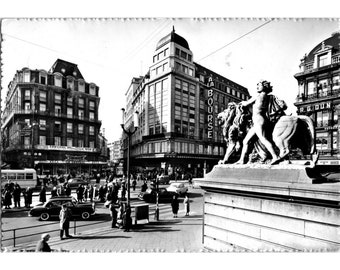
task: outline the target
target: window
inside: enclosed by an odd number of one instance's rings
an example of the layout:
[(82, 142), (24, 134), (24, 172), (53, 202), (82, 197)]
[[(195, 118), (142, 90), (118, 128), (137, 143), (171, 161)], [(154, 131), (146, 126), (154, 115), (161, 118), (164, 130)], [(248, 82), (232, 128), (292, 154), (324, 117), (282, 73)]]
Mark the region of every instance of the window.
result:
[(89, 109), (91, 110), (95, 110), (95, 102), (93, 101), (89, 101)]
[(180, 51), (177, 47), (175, 50), (175, 55), (178, 56), (180, 55)]
[(24, 136), (24, 145), (28, 146), (29, 144), (30, 146), (31, 142), (30, 138), (31, 140), (30, 136), (26, 136), (25, 138)]
[(69, 133), (73, 133), (73, 124), (71, 123), (67, 123), (67, 132)]
[(89, 147), (91, 148), (95, 148), (95, 142), (93, 141), (89, 141)]
[(335, 76), (334, 76), (332, 80), (333, 82), (333, 90), (337, 90), (340, 89), (339, 83), (340, 77), (339, 75)]
[(154, 64), (157, 60), (157, 55), (154, 55), (153, 58), (153, 62)]
[(25, 90), (25, 100), (30, 100), (31, 98), (31, 90)]
[(89, 135), (95, 135), (95, 131), (94, 126), (90, 126), (89, 129)]
[(57, 146), (61, 146), (61, 137), (54, 137), (54, 145)]
[(163, 66), (163, 72), (165, 72), (166, 71), (168, 67), (168, 63), (164, 63)]
[(81, 92), (85, 92), (85, 85), (84, 81), (80, 81), (82, 80), (78, 81), (78, 90)]
[(84, 110), (80, 110), (79, 108), (78, 113), (78, 118), (82, 120), (84, 119)]
[(90, 90), (89, 94), (92, 95), (96, 95), (96, 89), (95, 85), (91, 84), (90, 86)]
[(67, 116), (68, 118), (72, 118), (73, 116), (73, 108), (67, 107)]
[(39, 126), (40, 130), (46, 130), (46, 120), (40, 119), (39, 122)]
[(322, 67), (329, 64), (329, 60), (327, 54), (323, 54), (323, 55), (318, 56), (318, 67)]
[(73, 145), (73, 139), (71, 138), (67, 138), (67, 145), (68, 147), (72, 147)]
[(73, 98), (71, 97), (67, 97), (67, 105), (69, 106), (73, 106)]
[(83, 98), (79, 98), (78, 101), (78, 107), (80, 108), (84, 108), (84, 99)]
[(59, 121), (55, 121), (55, 125), (54, 123), (55, 126), (54, 127), (55, 131), (61, 131), (62, 126), (61, 128), (61, 122)]
[(59, 75), (55, 75), (54, 78), (54, 85), (60, 87), (62, 87), (62, 77)]
[(95, 120), (95, 113), (93, 112), (89, 112), (89, 119), (91, 120)]
[(187, 73), (191, 76), (193, 76), (194, 72), (193, 74), (193, 69), (189, 68), (189, 73)]
[(168, 53), (168, 51), (169, 49), (167, 47), (164, 51), (164, 57), (166, 57)]
[(46, 145), (46, 136), (39, 136), (39, 144), (42, 145)]
[(161, 144), (158, 142), (154, 144), (155, 146), (155, 152), (158, 153), (162, 150), (160, 148)]
[(46, 74), (40, 74), (40, 83), (46, 85), (47, 81), (47, 77)]
[(39, 94), (39, 100), (45, 102), (46, 102), (47, 98), (47, 92), (45, 91), (40, 91)]
[(84, 132), (84, 125), (83, 124), (79, 124), (78, 127), (78, 134), (83, 134)]
[(78, 147), (84, 147), (84, 140), (80, 139), (78, 141)]
[(32, 109), (31, 108), (31, 103), (29, 102), (25, 102), (24, 107), (25, 105), (24, 109), (25, 107), (25, 111)]
[(74, 89), (74, 82), (73, 78), (68, 78), (67, 81), (67, 89), (75, 90)]
[(188, 61), (190, 61), (191, 63), (192, 59), (192, 55), (188, 54)]
[(326, 132), (320, 132), (322, 133), (317, 133), (316, 136), (316, 148), (319, 150), (324, 150), (329, 148), (328, 145), (328, 133)]
[(332, 148), (333, 150), (337, 150), (337, 145), (338, 133), (337, 131), (333, 131), (332, 134)]
[(181, 51), (181, 57), (185, 59), (187, 58), (187, 53), (183, 51)]
[(30, 71), (26, 70), (28, 71), (24, 71), (23, 74), (23, 82), (30, 82)]
[(61, 116), (61, 106), (59, 105), (55, 105), (55, 115), (57, 116)]
[(44, 103), (40, 103), (39, 106), (39, 111), (41, 112), (45, 112), (46, 110), (46, 104)]
[(55, 93), (55, 103), (60, 104), (61, 104), (61, 94), (59, 93)]

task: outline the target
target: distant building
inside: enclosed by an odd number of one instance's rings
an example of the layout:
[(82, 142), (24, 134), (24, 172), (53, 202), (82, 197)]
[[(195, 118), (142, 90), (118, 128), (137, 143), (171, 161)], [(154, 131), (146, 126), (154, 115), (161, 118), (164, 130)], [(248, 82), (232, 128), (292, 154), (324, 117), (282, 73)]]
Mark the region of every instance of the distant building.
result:
[(33, 70), (26, 68), (17, 71), (8, 88), (2, 120), (4, 160), (16, 167), (33, 167), (37, 169), (39, 174), (51, 174), (51, 175), (72, 173), (76, 174), (85, 173), (90, 173), (101, 170), (108, 160), (107, 153), (106, 139), (99, 134), (101, 122), (98, 118), (99, 99), (99, 87), (93, 83), (86, 83), (76, 64), (58, 59), (49, 71), (41, 70)]
[(314, 120), (316, 128), (316, 148), (320, 154), (320, 158), (318, 164), (331, 165), (340, 165), (339, 138), (339, 131), (340, 127), (339, 123), (340, 107), (340, 86), (339, 82), (340, 78), (340, 33), (336, 32), (330, 37), (322, 41), (301, 59), (300, 68), (301, 71), (294, 75), (298, 82), (298, 95), (295, 104), (298, 109), (298, 113), (310, 116)]
[[(193, 53), (190, 49), (187, 41), (173, 31), (158, 42), (148, 74), (143, 77), (133, 78), (126, 95), (125, 127), (133, 126), (133, 115), (136, 110), (139, 114), (139, 130), (132, 136), (131, 149), (131, 161), (132, 171), (138, 172), (154, 170), (161, 171), (174, 177), (189, 173), (194, 176), (202, 176), (204, 171), (209, 171), (224, 155), (226, 146), (222, 134), (222, 129), (218, 125), (216, 117), (218, 113), (224, 110), (231, 101), (238, 102), (249, 99), (248, 89), (224, 77), (217, 73), (194, 62)], [(127, 140), (125, 140), (124, 150), (127, 146)]]

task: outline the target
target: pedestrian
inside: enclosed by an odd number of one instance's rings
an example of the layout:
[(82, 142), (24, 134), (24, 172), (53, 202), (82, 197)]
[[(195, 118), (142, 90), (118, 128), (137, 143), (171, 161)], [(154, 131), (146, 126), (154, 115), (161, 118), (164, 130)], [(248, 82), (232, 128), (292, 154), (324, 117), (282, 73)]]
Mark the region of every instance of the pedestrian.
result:
[(176, 195), (174, 195), (172, 200), (171, 205), (174, 219), (175, 218), (177, 218), (177, 215), (179, 207), (179, 203)]
[(141, 187), (141, 192), (145, 192), (147, 189), (147, 184), (145, 180)]
[(53, 197), (57, 197), (58, 195), (57, 188), (58, 187), (54, 186), (51, 191), (51, 195), (52, 199)]
[(8, 187), (5, 191), (4, 196), (4, 201), (5, 209), (9, 209), (12, 207), (10, 207), (12, 204), (12, 194), (9, 188)]
[(85, 202), (87, 202), (88, 194), (88, 187), (86, 184), (83, 189), (83, 197)]
[(124, 232), (129, 232), (132, 225), (131, 210), (130, 204), (127, 204), (127, 205), (123, 214), (123, 224)]
[(69, 235), (69, 228), (70, 222), (72, 215), (70, 208), (69, 210), (66, 204), (63, 204), (59, 215), (60, 223), (60, 240), (64, 239), (63, 238), (64, 232), (66, 237), (71, 237), (73, 236)]
[(66, 195), (64, 186), (62, 185), (61, 184), (57, 190), (57, 195), (60, 196), (65, 196)]
[(135, 191), (137, 182), (136, 181), (135, 177), (132, 182), (133, 191)]
[(41, 235), (41, 239), (38, 243), (36, 247), (36, 252), (51, 252), (51, 249), (47, 242), (48, 242), (49, 238), (50, 240), (50, 235), (46, 233), (45, 233)]
[(121, 199), (125, 199), (126, 195), (126, 185), (125, 181), (122, 182), (121, 191)]
[(92, 185), (90, 185), (88, 193), (89, 195), (90, 202), (94, 201), (93, 200), (94, 189)]
[(26, 190), (27, 202), (27, 207), (29, 208), (32, 203), (33, 189), (29, 187), (28, 186)]
[(110, 205), (109, 206), (110, 213), (112, 221), (111, 224), (111, 228), (116, 228), (117, 226), (117, 217), (118, 213), (117, 212), (115, 203), (111, 201)]
[(65, 195), (67, 196), (71, 196), (71, 189), (68, 183), (65, 185)]
[(21, 189), (20, 185), (16, 183), (14, 186), (13, 193), (14, 207), (19, 207), (20, 209)]
[(39, 194), (39, 201), (43, 203), (47, 202), (46, 201), (46, 190), (45, 186), (42, 186), (40, 191)]
[(78, 202), (82, 202), (83, 200), (83, 189), (82, 185), (79, 185), (77, 189), (76, 190), (77, 198)]
[(185, 215), (185, 216), (189, 216), (190, 208), (190, 201), (187, 194), (186, 194), (183, 202), (186, 214)]

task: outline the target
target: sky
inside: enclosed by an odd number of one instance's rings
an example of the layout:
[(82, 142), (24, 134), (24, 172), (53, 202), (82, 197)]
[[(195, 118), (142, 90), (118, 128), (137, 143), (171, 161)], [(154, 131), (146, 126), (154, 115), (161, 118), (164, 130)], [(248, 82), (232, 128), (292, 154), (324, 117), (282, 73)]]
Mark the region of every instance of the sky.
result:
[(100, 103), (99, 110), (99, 118), (102, 122), (102, 130), (109, 143), (121, 137), (121, 108), (125, 106), (125, 95), (132, 78), (146, 74), (152, 62), (153, 54), (160, 39), (171, 32), (174, 26), (176, 33), (186, 39), (193, 54), (194, 61), (247, 88), (251, 96), (255, 94), (257, 82), (262, 79), (270, 81), (273, 87), (273, 93), (288, 102), (288, 113), (295, 113), (296, 109), (293, 104), (298, 93), (297, 82), (294, 76), (299, 70), (300, 59), (322, 41), (340, 29), (339, 20), (334, 18), (320, 19), (270, 19), (269, 17), (261, 19), (231, 18), (220, 19), (180, 18), (137, 18), (93, 19), (87, 18), (69, 19), (3, 19), (1, 31), (3, 36), (2, 51), (2, 98), (4, 102), (7, 87), (16, 72), (24, 67), (49, 70), (58, 58), (77, 64), (86, 82), (92, 82), (99, 86)]

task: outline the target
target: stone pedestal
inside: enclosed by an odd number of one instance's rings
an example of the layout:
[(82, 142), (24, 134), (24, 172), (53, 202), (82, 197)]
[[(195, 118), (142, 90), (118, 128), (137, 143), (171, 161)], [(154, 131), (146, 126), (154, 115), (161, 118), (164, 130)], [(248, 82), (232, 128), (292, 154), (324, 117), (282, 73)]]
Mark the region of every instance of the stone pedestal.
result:
[(216, 251), (317, 251), (339, 251), (340, 244), (340, 182), (331, 183), (325, 179), (320, 179), (313, 170), (304, 166), (279, 166), (216, 165), (212, 171), (203, 178), (193, 180), (206, 191), (204, 197), (203, 242), (206, 248)]

